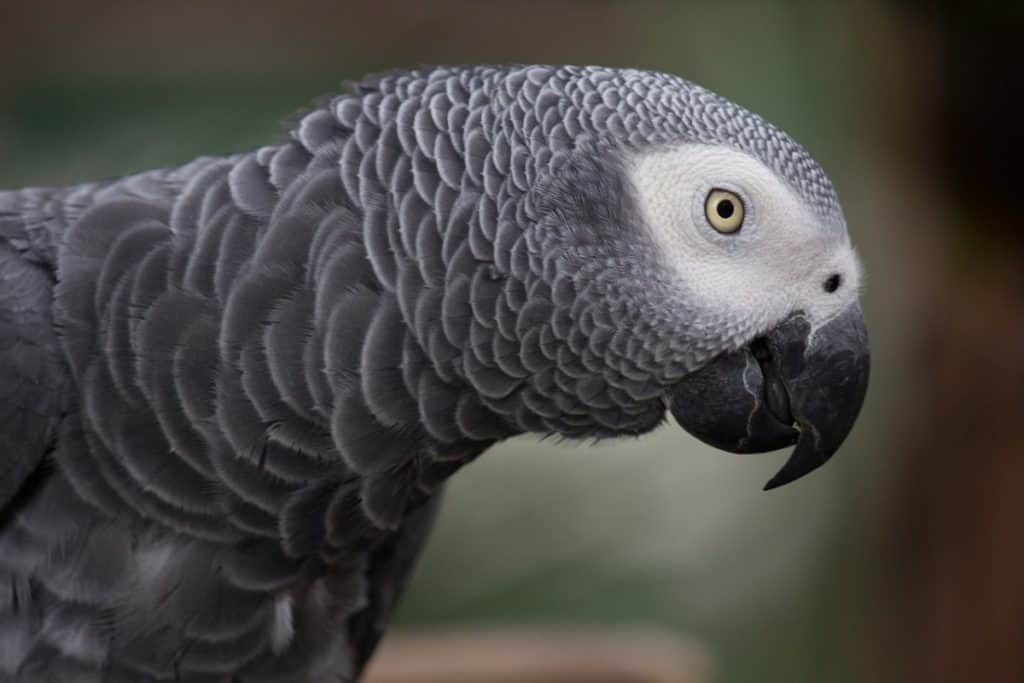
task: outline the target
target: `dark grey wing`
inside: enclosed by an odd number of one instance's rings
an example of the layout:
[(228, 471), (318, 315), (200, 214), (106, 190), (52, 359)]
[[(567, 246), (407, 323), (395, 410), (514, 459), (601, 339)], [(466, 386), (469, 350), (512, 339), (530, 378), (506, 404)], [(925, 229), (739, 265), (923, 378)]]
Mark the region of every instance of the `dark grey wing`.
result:
[(51, 308), (56, 281), (57, 251), (65, 233), (84, 212), (113, 193), (164, 202), (175, 193), (194, 170), (208, 163), (204, 158), (182, 167), (161, 171), (116, 183), (91, 183), (65, 188), (32, 188), (16, 191), (0, 191), (0, 516), (41, 462), (55, 440), (57, 426), (72, 387), (54, 326)]
[(370, 659), (387, 627), (393, 612), (407, 585), (439, 511), (442, 496), (440, 491), (419, 510), (410, 514), (400, 532), (390, 539), (375, 552), (370, 561), (368, 576), (370, 589), (368, 606), (349, 621), (349, 636), (354, 652), (356, 678), (360, 674)]
[(40, 464), (53, 443), (62, 408), (66, 372), (60, 360), (58, 345), (52, 325), (50, 306), (54, 277), (47, 265), (34, 260), (26, 252), (27, 244), (20, 216), (9, 207), (4, 211), (4, 195), (0, 193), (0, 428), (0, 526), (7, 509)]

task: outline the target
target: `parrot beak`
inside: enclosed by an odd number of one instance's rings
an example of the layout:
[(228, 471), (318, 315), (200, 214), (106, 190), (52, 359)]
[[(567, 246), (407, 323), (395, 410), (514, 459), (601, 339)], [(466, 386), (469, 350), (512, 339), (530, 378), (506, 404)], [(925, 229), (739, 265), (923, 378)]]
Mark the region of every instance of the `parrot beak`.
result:
[(765, 486), (766, 491), (798, 479), (825, 463), (839, 448), (854, 425), (865, 397), (869, 374), (869, 349), (866, 329), (860, 307), (855, 304), (816, 329), (803, 314), (795, 314), (771, 331), (742, 349), (719, 356), (672, 388), (669, 401), (672, 414), (686, 431), (710, 445), (732, 452), (745, 453), (770, 451), (796, 444), (795, 450), (780, 471)]

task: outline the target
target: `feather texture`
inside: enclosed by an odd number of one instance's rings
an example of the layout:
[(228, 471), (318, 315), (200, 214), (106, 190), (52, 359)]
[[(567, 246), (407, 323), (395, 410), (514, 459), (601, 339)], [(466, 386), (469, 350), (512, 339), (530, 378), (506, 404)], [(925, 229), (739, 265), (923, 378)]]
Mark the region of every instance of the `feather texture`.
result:
[(667, 305), (656, 254), (640, 237), (622, 172), (623, 151), (682, 140), (731, 145), (757, 155), (825, 215), (838, 209), (825, 175), (794, 142), (753, 115), (680, 78), (638, 71), (538, 66), (403, 71), (365, 80), (302, 117), (286, 142), (250, 152), (78, 187), (0, 192), (0, 563), (0, 679), (126, 681), (261, 681), (354, 679), (370, 656), (430, 528), (443, 481), (497, 440), (525, 431), (573, 437), (642, 433), (656, 425), (664, 414), (659, 392), (694, 365), (693, 351), (674, 344), (687, 312)]

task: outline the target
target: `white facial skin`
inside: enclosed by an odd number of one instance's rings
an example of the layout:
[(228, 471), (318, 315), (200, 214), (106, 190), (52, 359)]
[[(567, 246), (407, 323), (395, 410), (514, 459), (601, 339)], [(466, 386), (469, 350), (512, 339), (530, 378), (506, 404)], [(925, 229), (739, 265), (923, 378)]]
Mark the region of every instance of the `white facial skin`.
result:
[[(681, 294), (696, 314), (692, 331), (695, 337), (722, 339), (722, 329), (727, 330), (729, 351), (743, 345), (779, 324), (795, 311), (803, 311), (816, 329), (856, 301), (861, 278), (859, 262), (850, 244), (842, 217), (822, 218), (770, 168), (744, 152), (721, 146), (686, 144), (667, 149), (650, 151), (633, 160), (629, 170), (647, 226), (674, 274), (678, 277)], [(722, 234), (713, 227), (704, 210), (709, 191), (718, 188), (734, 192), (743, 202), (744, 218), (738, 231)], [(834, 273), (840, 275), (841, 285), (832, 293), (826, 291), (825, 283)]]

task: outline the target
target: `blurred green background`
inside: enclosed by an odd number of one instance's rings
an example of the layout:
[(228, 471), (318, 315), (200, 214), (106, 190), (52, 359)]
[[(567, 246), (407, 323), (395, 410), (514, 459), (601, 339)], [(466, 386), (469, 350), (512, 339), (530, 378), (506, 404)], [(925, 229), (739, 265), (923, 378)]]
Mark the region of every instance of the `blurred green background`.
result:
[(1009, 116), (1021, 85), (1010, 58), (1022, 23), (1020, 10), (894, 3), (744, 2), (329, 2), (325, 0), (172, 3), (123, 0), (4, 0), (0, 7), (0, 186), (73, 183), (260, 145), (282, 134), (279, 122), (320, 95), (368, 71), (419, 64), (485, 62), (592, 63), (673, 71), (723, 94), (783, 127), (811, 151), (834, 179), (867, 273), (865, 305), (874, 351), (872, 384), (861, 420), (839, 457), (815, 475), (769, 495), (759, 490), (785, 456), (728, 456), (703, 447), (673, 425), (640, 440), (589, 447), (557, 446), (524, 438), (501, 446), (455, 477), (440, 524), (397, 620), (416, 629), (489, 624), (593, 624), (658, 626), (678, 632), (708, 647), (720, 682), (911, 680), (1024, 681), (1024, 556), (1022, 443), (1016, 433), (1024, 411), (1019, 349), (1024, 335), (1019, 206), (1022, 172), (1009, 161), (1021, 148), (1021, 128)]

